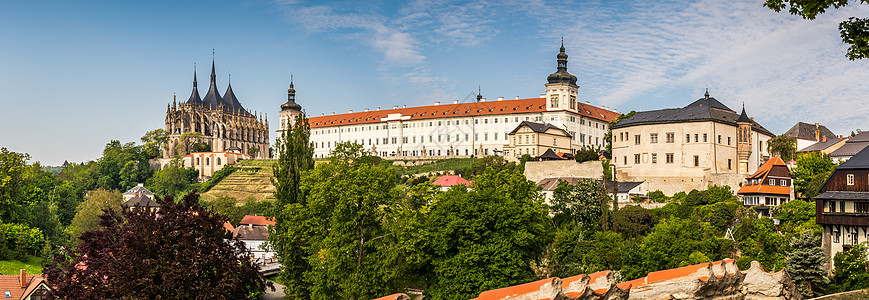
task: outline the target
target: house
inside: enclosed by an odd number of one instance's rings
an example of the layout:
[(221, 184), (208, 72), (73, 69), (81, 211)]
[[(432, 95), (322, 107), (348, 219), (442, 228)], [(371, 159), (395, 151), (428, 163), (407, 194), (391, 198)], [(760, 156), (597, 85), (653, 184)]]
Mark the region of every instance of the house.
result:
[(40, 300), (45, 299), (50, 288), (42, 274), (36, 274), (30, 275), (26, 273), (26, 270), (21, 269), (18, 275), (0, 275), (0, 289), (3, 293), (0, 299), (25, 300)]
[(159, 209), (160, 205), (153, 201), (155, 194), (149, 190), (144, 187), (141, 182), (134, 187), (129, 190), (123, 194), (123, 197), (126, 202), (123, 204), (124, 208), (133, 209), (138, 206), (143, 207), (149, 210), (154, 210)]
[(830, 157), (834, 163), (840, 163), (846, 161), (869, 145), (869, 132), (862, 132), (852, 137), (847, 141), (841, 147), (830, 153)]
[(824, 137), (822, 140), (802, 149), (798, 150), (797, 153), (809, 153), (816, 152), (825, 154), (829, 154), (837, 150), (843, 146), (851, 137), (845, 137), (841, 138), (837, 137), (828, 138)]
[[(265, 262), (269, 261), (275, 257), (275, 251), (266, 245), (269, 235), (269, 226), (273, 226), (276, 224), (273, 218), (267, 218), (263, 216), (247, 215), (243, 217), (238, 226), (233, 229), (233, 237), (237, 238), (243, 242), (246, 248), (250, 250), (254, 259)], [(225, 224), (223, 228), (227, 228)]]
[(833, 139), (837, 137), (835, 134), (826, 127), (817, 123), (811, 124), (802, 122), (798, 122), (783, 134), (785, 136), (794, 137), (796, 141), (795, 149), (799, 150), (821, 141), (826, 140)]
[(762, 165), (756, 172), (745, 178), (745, 182), (737, 192), (737, 196), (741, 196), (746, 207), (753, 207), (763, 216), (770, 216), (769, 212), (771, 208), (776, 207), (793, 199), (793, 186), (789, 168), (779, 156), (775, 156)]
[(504, 156), (514, 158), (518, 158), (526, 154), (530, 155), (533, 157), (544, 154), (548, 150), (553, 150), (551, 155), (559, 159), (564, 159), (557, 156), (556, 152), (573, 153), (572, 143), (571, 145), (572, 135), (568, 131), (549, 123), (541, 123), (526, 121), (522, 121), (517, 127), (507, 134), (508, 145), (504, 145)]
[(443, 175), (431, 184), (441, 186), (441, 191), (445, 191), (449, 190), (452, 186), (459, 185), (471, 186), (471, 182), (463, 178), (459, 175)]
[[(552, 177), (548, 178), (544, 178), (536, 183), (541, 189), (541, 193), (544, 197), (545, 203), (550, 203), (554, 192), (557, 187), (562, 180), (573, 187), (581, 180), (586, 178), (576, 177)], [(619, 202), (630, 202), (632, 196), (645, 195), (647, 191), (644, 182), (618, 182), (617, 193), (617, 198)], [(609, 195), (612, 193), (612, 181), (604, 181), (604, 187)]]
[(649, 190), (659, 190), (669, 195), (682, 191), (703, 190), (712, 185), (727, 185), (736, 189), (745, 176), (759, 167), (768, 158), (767, 143), (774, 135), (747, 115), (744, 106), (741, 113), (736, 112), (709, 95), (708, 90), (703, 97), (682, 108), (664, 109), (638, 112), (612, 126), (612, 155), (611, 165), (615, 166), (616, 178), (632, 181), (647, 181)]
[(228, 151), (218, 152), (197, 152), (191, 153), (185, 156), (183, 162), (183, 166), (186, 168), (195, 168), (199, 173), (199, 181), (204, 182), (216, 172), (220, 170), (227, 165), (233, 165), (242, 160), (252, 159), (252, 156), (241, 152), (241, 149), (236, 147), (231, 147), (226, 150)]
[(815, 196), (816, 216), (816, 223), (822, 226), (822, 247), (826, 256), (831, 259), (838, 253), (846, 250), (859, 243), (869, 241), (869, 148), (865, 148), (837, 167), (819, 190), (820, 194)]

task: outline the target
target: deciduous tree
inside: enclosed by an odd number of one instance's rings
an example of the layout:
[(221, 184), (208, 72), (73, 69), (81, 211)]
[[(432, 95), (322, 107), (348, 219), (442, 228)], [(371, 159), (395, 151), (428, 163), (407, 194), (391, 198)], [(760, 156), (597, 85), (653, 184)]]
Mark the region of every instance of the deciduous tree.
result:
[(82, 235), (84, 232), (97, 230), (99, 227), (99, 216), (103, 214), (105, 210), (120, 210), (123, 203), (123, 195), (119, 192), (115, 190), (107, 190), (99, 189), (88, 193), (78, 208), (76, 213), (69, 227), (71, 244), (77, 245), (79, 241), (78, 237)]
[(143, 144), (143, 147), (146, 154), (147, 158), (156, 158), (161, 156), (164, 148), (168, 140), (168, 133), (162, 129), (157, 129), (146, 132), (140, 139)]
[(796, 138), (784, 135), (780, 135), (775, 137), (768, 140), (767, 145), (768, 152), (774, 155), (779, 155), (786, 162), (792, 160), (795, 154), (796, 150)]
[(83, 233), (78, 249), (69, 249), (44, 270), (47, 279), (53, 286), (48, 295), (65, 299), (259, 299), (267, 283), (243, 243), (232, 237), (222, 226), (227, 219), (198, 205), (198, 194), (190, 193), (177, 203), (170, 197), (155, 199), (160, 206), (159, 212), (141, 208), (121, 211), (110, 210), (101, 215), (99, 229)]

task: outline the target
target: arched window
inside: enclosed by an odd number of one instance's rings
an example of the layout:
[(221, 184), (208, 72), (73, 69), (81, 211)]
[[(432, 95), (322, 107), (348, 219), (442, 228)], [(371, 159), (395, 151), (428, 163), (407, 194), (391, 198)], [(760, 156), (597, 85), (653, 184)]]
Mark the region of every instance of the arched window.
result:
[(221, 165), (221, 158), (218, 157), (217, 160), (217, 165)]

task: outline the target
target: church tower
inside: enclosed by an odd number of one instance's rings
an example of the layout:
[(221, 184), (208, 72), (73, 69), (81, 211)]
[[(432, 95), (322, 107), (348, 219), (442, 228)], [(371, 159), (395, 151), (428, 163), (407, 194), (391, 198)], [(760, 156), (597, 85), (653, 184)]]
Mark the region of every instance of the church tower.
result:
[[(742, 112), (737, 120), (738, 127), (737, 128), (737, 152), (738, 170), (739, 174), (748, 174), (748, 164), (752, 149), (752, 126), (751, 128), (752, 120), (747, 115), (743, 104)], [(709, 97), (708, 90), (704, 96)]]
[(297, 117), (301, 114), (301, 106), (295, 102), (295, 91), (293, 83), (292, 75), (290, 85), (288, 91), (288, 98), (287, 102), (281, 105), (280, 118), (280, 122), (281, 122), (279, 131), (284, 131), (290, 129), (295, 122)]
[(577, 112), (577, 100), (578, 92), (577, 77), (571, 74), (567, 71), (568, 55), (566, 54), (562, 39), (561, 51), (557, 56), (557, 71), (551, 74), (547, 77), (546, 92), (546, 111), (557, 110), (568, 110), (573, 112)]

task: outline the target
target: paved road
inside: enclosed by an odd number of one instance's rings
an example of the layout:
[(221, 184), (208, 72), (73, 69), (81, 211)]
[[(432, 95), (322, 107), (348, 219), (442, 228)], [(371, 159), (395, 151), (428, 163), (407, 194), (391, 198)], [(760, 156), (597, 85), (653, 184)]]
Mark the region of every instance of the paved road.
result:
[(284, 295), (284, 286), (272, 281), (271, 281), (275, 288), (275, 292), (270, 290), (272, 289), (266, 288), (264, 298), (262, 299), (267, 300), (279, 300), (283, 299)]

